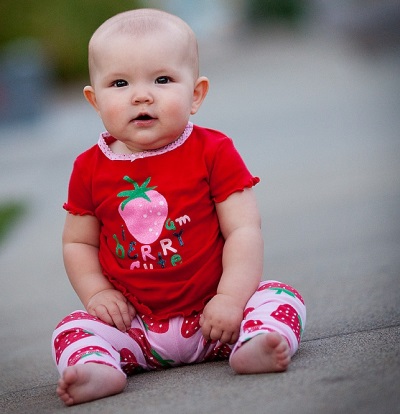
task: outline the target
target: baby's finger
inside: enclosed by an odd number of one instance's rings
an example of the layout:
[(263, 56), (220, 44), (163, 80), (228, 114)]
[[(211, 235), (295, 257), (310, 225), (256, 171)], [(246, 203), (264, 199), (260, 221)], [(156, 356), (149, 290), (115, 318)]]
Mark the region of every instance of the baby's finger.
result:
[(133, 317), (131, 315), (132, 312), (127, 303), (119, 306), (120, 316), (121, 314), (122, 321), (125, 327), (125, 330), (129, 329), (131, 326), (132, 321)]
[(219, 339), (221, 343), (232, 343), (232, 333), (228, 331), (223, 331)]
[(207, 340), (207, 341), (211, 339), (210, 336), (211, 329), (210, 328), (208, 324), (203, 324), (201, 327), (202, 334), (205, 340)]
[(129, 303), (128, 301), (128, 310), (131, 322), (136, 315), (136, 310), (130, 301)]
[(222, 330), (214, 327), (213, 326), (210, 332), (209, 336), (211, 340), (216, 341), (220, 340), (222, 343), (221, 339), (223, 332)]
[(98, 306), (97, 305), (96, 309), (89, 311), (90, 314), (98, 318), (102, 321), (110, 325), (112, 325), (114, 324), (112, 319), (108, 312), (106, 307), (102, 305)]
[(238, 342), (239, 336), (239, 331), (237, 331), (233, 333), (231, 338), (230, 341), (226, 342), (229, 344), (236, 344), (237, 340)]
[(108, 306), (108, 312), (112, 320), (113, 325), (118, 329), (123, 332), (126, 332), (126, 324), (125, 324), (123, 316), (119, 308), (116, 304), (113, 304)]

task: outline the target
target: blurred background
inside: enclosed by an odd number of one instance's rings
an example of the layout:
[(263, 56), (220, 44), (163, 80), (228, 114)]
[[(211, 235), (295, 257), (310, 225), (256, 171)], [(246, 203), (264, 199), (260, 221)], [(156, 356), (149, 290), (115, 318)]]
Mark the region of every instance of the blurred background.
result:
[(180, 16), (190, 24), (201, 41), (212, 42), (232, 37), (238, 39), (255, 31), (270, 31), (303, 35), (305, 31), (320, 35), (341, 37), (342, 41), (356, 46), (358, 51), (372, 57), (399, 47), (400, 4), (398, 0), (211, 0), (154, 0), (150, 1), (120, 0), (116, 2), (97, 0), (43, 0), (39, 2), (32, 0), (2, 0), (0, 10), (0, 122), (38, 115), (43, 107), (45, 94), (52, 87), (73, 83), (87, 79), (87, 43), (94, 30), (106, 19), (114, 14), (128, 9), (140, 7), (154, 7), (167, 10)]
[[(191, 25), (199, 38), (202, 73), (210, 78), (211, 88), (205, 103), (193, 121), (201, 125), (221, 130), (232, 137), (252, 172), (263, 180), (256, 188), (264, 224), (266, 277), (277, 277), (308, 291), (323, 278), (322, 288), (312, 298), (314, 308), (329, 315), (326, 305), (342, 277), (344, 282), (356, 270), (373, 279), (378, 269), (398, 278), (400, 243), (399, 209), (400, 109), (400, 6), (398, 0), (194, 0), (113, 1), (93, 0), (1, 0), (0, 8), (0, 229), (8, 235), (0, 243), (1, 269), (14, 275), (2, 288), (3, 297), (13, 297), (13, 302), (1, 300), (3, 308), (19, 306), (19, 312), (30, 314), (34, 302), (45, 301), (60, 317), (71, 310), (71, 300), (80, 306), (64, 275), (60, 245), (64, 212), (61, 207), (66, 197), (69, 176), (74, 158), (82, 151), (95, 143), (103, 127), (95, 112), (83, 99), (82, 89), (87, 83), (87, 45), (92, 33), (104, 20), (118, 12), (137, 7), (157, 7), (179, 15)], [(26, 294), (27, 262), (36, 287)], [(42, 286), (48, 286), (49, 280), (56, 281), (52, 294), (43, 298)], [(309, 335), (316, 335), (324, 329), (316, 320)], [(329, 277), (335, 267), (335, 279)]]
[[(306, 401), (322, 400), (315, 412), (325, 412), (324, 403), (331, 401), (334, 408), (347, 399), (356, 402), (341, 412), (359, 412), (392, 401), (398, 401), (398, 351), (384, 353), (389, 344), (398, 345), (398, 336), (391, 339), (380, 329), (399, 326), (400, 262), (400, 0), (160, 0), (144, 1), (122, 0), (0, 0), (0, 330), (1, 356), (0, 395), (11, 404), (20, 399), (22, 409), (11, 412), (35, 412), (28, 404), (52, 411), (57, 407), (53, 388), (57, 378), (48, 343), (54, 326), (69, 312), (82, 307), (65, 275), (61, 252), (61, 235), (66, 212), (61, 208), (67, 196), (68, 181), (74, 160), (79, 153), (96, 143), (103, 126), (100, 119), (83, 97), (82, 89), (87, 83), (87, 45), (93, 31), (110, 15), (135, 7), (157, 7), (179, 15), (191, 25), (199, 38), (201, 72), (210, 78), (211, 90), (193, 122), (222, 131), (232, 137), (252, 173), (262, 179), (255, 188), (261, 212), (265, 242), (265, 279), (277, 278), (296, 287), (303, 295), (308, 306), (307, 325), (299, 365), (310, 369), (294, 371), (294, 383), (276, 382), (281, 400), (287, 400), (287, 390), (300, 399), (299, 383), (306, 384)], [(379, 340), (369, 348), (360, 336), (343, 336), (356, 332), (375, 332)], [(261, 402), (274, 400), (260, 385)], [(343, 347), (349, 346), (347, 360), (343, 355)], [(276, 389), (268, 382), (269, 393)]]

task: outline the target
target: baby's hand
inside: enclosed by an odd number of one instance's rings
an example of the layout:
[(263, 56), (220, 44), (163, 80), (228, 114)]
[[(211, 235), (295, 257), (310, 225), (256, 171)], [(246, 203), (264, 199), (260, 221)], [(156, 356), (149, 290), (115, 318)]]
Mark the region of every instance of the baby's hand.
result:
[(200, 319), (200, 323), (203, 335), (206, 340), (218, 340), (224, 343), (232, 344), (236, 343), (239, 337), (239, 331), (240, 325), (243, 319), (243, 311), (242, 307), (238, 305), (234, 299), (230, 296), (222, 294), (217, 294), (206, 305)]
[(131, 327), (131, 323), (136, 313), (136, 311), (132, 304), (126, 299), (122, 293), (114, 289), (106, 289), (95, 294), (89, 301), (86, 307), (88, 313), (102, 320), (102, 321), (111, 325), (115, 325), (120, 331), (124, 332)]

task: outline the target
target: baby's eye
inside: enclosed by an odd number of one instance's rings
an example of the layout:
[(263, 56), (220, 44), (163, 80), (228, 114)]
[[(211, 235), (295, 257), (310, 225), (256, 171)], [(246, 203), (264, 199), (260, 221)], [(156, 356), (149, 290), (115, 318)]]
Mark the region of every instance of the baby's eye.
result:
[(162, 76), (158, 77), (155, 81), (156, 84), (167, 84), (171, 82), (171, 78), (168, 76)]
[(128, 85), (128, 82), (122, 79), (117, 79), (119, 80), (115, 80), (111, 85), (118, 88), (124, 87)]

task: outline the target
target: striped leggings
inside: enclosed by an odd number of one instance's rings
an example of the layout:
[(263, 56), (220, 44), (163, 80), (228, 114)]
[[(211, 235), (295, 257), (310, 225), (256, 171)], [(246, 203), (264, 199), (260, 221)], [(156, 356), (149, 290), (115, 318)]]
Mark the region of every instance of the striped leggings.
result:
[(245, 308), (243, 321), (240, 328), (240, 337), (236, 344), (231, 345), (204, 339), (199, 324), (200, 314), (193, 314), (187, 317), (177, 317), (167, 320), (154, 320), (147, 315), (136, 316), (133, 320), (130, 329), (124, 333), (83, 311), (75, 311), (61, 321), (54, 331), (52, 338), (52, 356), (61, 375), (67, 366), (78, 364), (84, 364), (89, 362), (108, 365), (128, 375), (140, 372), (200, 362), (226, 359), (245, 342), (260, 333), (277, 332), (287, 339), (292, 355), (297, 351), (306, 320), (306, 310), (303, 299), (295, 289), (282, 283), (270, 280), (261, 282), (258, 289), (250, 299)]

